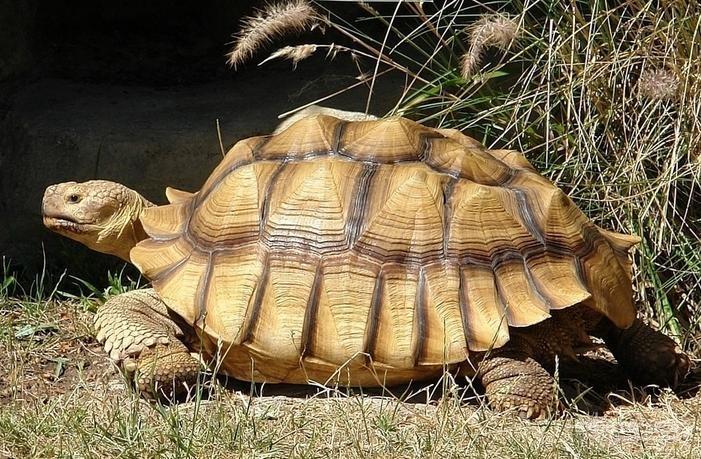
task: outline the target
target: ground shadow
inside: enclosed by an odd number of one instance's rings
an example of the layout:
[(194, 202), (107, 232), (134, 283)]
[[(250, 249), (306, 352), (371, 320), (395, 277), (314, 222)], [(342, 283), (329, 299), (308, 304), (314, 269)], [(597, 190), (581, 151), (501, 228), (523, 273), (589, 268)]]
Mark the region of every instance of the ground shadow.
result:
[[(592, 415), (602, 415), (612, 407), (636, 403), (655, 402), (665, 391), (655, 386), (642, 387), (631, 382), (613, 356), (603, 348), (580, 356), (578, 362), (563, 363), (556, 369), (560, 395), (563, 405), (572, 411)], [(441, 379), (388, 387), (366, 388), (336, 386), (283, 384), (265, 384), (246, 382), (223, 376), (217, 376), (216, 381), (225, 390), (238, 391), (249, 396), (262, 397), (282, 396), (303, 399), (311, 398), (342, 397), (357, 395), (362, 395), (393, 398), (407, 404), (422, 404), (437, 403), (446, 397), (458, 397), (462, 403), (473, 405), (484, 403), (484, 389), (478, 382), (446, 373)], [(687, 377), (674, 392), (681, 399), (688, 399), (697, 395), (701, 387), (701, 365), (695, 364)]]

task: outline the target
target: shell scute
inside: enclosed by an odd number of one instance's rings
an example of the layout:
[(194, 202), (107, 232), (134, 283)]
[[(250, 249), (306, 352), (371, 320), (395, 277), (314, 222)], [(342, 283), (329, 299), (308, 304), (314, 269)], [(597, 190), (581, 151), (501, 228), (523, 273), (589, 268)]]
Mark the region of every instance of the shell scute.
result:
[(253, 137), (246, 139), (240, 140), (227, 152), (223, 159), (210, 175), (198, 194), (200, 200), (205, 198), (212, 187), (221, 181), (227, 175), (231, 172), (244, 165), (249, 164), (255, 160), (253, 153), (260, 144), (264, 141), (264, 137)]
[(289, 163), (276, 179), (276, 184), (269, 195), (268, 200), (265, 225), (263, 229), (262, 239), (270, 248), (296, 246), (301, 249), (324, 253), (340, 252), (349, 248), (350, 229), (348, 224), (354, 206), (353, 201), (356, 184), (362, 171), (362, 165), (356, 162), (332, 160), (327, 157), (312, 162)]
[(481, 149), (465, 146), (449, 138), (432, 138), (428, 143), (426, 163), (430, 166), (439, 171), (477, 183), (488, 185), (498, 185), (508, 181), (513, 173), (511, 168), (488, 153)]
[[(328, 259), (323, 266), (323, 278), (321, 282), (318, 309), (318, 318), (315, 329), (314, 348), (307, 351), (314, 356), (330, 358), (333, 363), (341, 365), (354, 361), (363, 361), (367, 358), (365, 354), (369, 346), (368, 339), (374, 333), (367, 329), (377, 323), (370, 313), (380, 267), (373, 263), (369, 263), (356, 256), (352, 256), (347, 259)], [(337, 343), (329, 343), (325, 327), (331, 327), (336, 331), (328, 336), (338, 336)], [(328, 353), (328, 346), (336, 348), (336, 352)]]
[(207, 282), (203, 284), (200, 294), (203, 301), (203, 309), (199, 310), (197, 319), (191, 323), (204, 322), (204, 331), (226, 345), (241, 344), (248, 336), (256, 315), (255, 310), (260, 306), (256, 304), (257, 292), (265, 286), (265, 279), (268, 267), (266, 256), (255, 243), (235, 251), (214, 253), (207, 264), (209, 270)]
[(481, 266), (471, 265), (462, 266), (460, 273), (461, 291), (461, 307), (466, 324), (465, 328), (469, 349), (477, 351), (485, 351), (503, 346), (509, 339), (508, 325), (509, 319), (505, 305), (498, 293), (492, 269)]
[(324, 115), (315, 115), (301, 119), (285, 130), (275, 135), (267, 137), (254, 152), (256, 158), (262, 160), (296, 159), (326, 154), (334, 150), (336, 131), (342, 123), (339, 119)]
[(195, 323), (204, 307), (201, 294), (205, 287), (205, 280), (208, 267), (208, 255), (193, 248), (180, 262), (174, 264), (168, 269), (154, 276), (152, 282), (154, 287), (163, 301), (181, 316), (191, 323)]
[(423, 317), (419, 317), (425, 304), (420, 303), (425, 300), (425, 292), (421, 291), (420, 279), (421, 275), (419, 269), (411, 270), (406, 269), (401, 265), (384, 266), (380, 302), (377, 320), (377, 330), (374, 342), (370, 350), (374, 359), (397, 368), (412, 368), (416, 366), (422, 340)]
[(188, 231), (203, 247), (211, 248), (216, 247), (229, 247), (257, 240), (260, 229), (260, 212), (261, 206), (259, 190), (266, 187), (265, 180), (259, 182), (259, 176), (256, 172), (257, 169), (270, 168), (271, 164), (261, 163), (254, 163), (237, 168), (212, 187), (206, 199), (202, 200), (192, 213), (189, 224)]
[(417, 263), (440, 257), (443, 251), (444, 228), (443, 213), (443, 189), (446, 179), (428, 170), (424, 165), (380, 166), (373, 180), (373, 185), (369, 192), (371, 198), (365, 210), (365, 222), (354, 245), (354, 249), (386, 262), (393, 261)]
[(460, 267), (456, 264), (443, 262), (427, 266), (424, 271), (425, 283), (422, 289), (423, 298), (420, 305), (420, 309), (423, 320), (423, 341), (417, 364), (426, 366), (443, 365), (464, 361), (468, 354), (468, 343), (464, 317), (460, 301)]
[(363, 121), (345, 124), (340, 136), (338, 148), (338, 153), (349, 156), (359, 161), (370, 160), (382, 163), (391, 163), (411, 161), (421, 161), (426, 147), (426, 138), (439, 135), (431, 129), (404, 118), (392, 118), (383, 120)]
[(480, 262), (484, 264), (496, 264), (503, 258), (507, 259), (515, 257), (521, 258), (531, 247), (539, 245), (539, 242), (522, 223), (517, 214), (514, 192), (502, 188), (482, 185), (468, 181), (461, 181), (455, 185), (452, 195), (452, 212), (450, 222), (450, 234), (448, 240), (448, 253), (466, 262)]
[(304, 327), (307, 320), (307, 309), (314, 293), (314, 286), (317, 275), (318, 258), (286, 257), (277, 255), (269, 258), (269, 272), (265, 279), (266, 285), (259, 285), (258, 288), (263, 290), (256, 321), (252, 324), (246, 345), (271, 359), (278, 359), (282, 362), (296, 362), (303, 353), (306, 345), (306, 339)]

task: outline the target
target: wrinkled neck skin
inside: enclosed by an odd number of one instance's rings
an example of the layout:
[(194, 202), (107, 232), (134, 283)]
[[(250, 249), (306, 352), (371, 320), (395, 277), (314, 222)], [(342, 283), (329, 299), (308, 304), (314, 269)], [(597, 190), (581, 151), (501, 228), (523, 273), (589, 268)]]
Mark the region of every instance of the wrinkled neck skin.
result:
[(94, 244), (85, 244), (92, 249), (105, 253), (114, 255), (126, 261), (131, 263), (130, 254), (131, 249), (141, 241), (148, 237), (140, 221), (140, 217), (141, 211), (145, 208), (154, 206), (154, 204), (147, 200), (137, 193), (138, 199), (135, 199), (133, 204), (126, 206), (113, 216), (100, 231)]

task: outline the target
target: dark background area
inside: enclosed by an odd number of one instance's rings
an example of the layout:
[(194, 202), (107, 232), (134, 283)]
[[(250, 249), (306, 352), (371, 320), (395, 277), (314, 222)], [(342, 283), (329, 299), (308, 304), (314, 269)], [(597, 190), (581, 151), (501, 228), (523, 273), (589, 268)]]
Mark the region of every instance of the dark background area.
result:
[[(255, 1), (239, 1), (169, 2), (160, 0), (144, 1), (127, 0), (118, 2), (76, 0), (78, 1), (1, 0), (0, 46), (3, 64), (1, 76), (47, 76), (105, 82), (144, 83), (158, 85), (182, 84), (210, 80), (228, 72), (222, 65), (221, 57), (226, 51), (226, 43), (235, 29), (241, 16), (254, 10)], [(173, 73), (174, 66), (180, 69)]]
[[(224, 57), (242, 16), (251, 13), (260, 2), (214, 0), (197, 2), (135, 1), (0, 0), (0, 222), (0, 255), (26, 284), (45, 267), (54, 276), (64, 271), (100, 286), (107, 282), (107, 270), (119, 271), (125, 263), (90, 251), (42, 228), (39, 203), (47, 185), (68, 180), (110, 179), (126, 184), (158, 203), (164, 202), (165, 185), (195, 191), (222, 157), (216, 126), (219, 122), (224, 150), (242, 138), (270, 132), (278, 122), (277, 115), (356, 82), (357, 70), (345, 55), (328, 62), (321, 53), (300, 64), (295, 72), (288, 61), (275, 61), (260, 67), (255, 64), (280, 46), (272, 45), (259, 53), (250, 64), (235, 71), (226, 66)], [(401, 83), (380, 79), (371, 112), (382, 113), (391, 106), (401, 88)], [(360, 87), (324, 104), (347, 110), (364, 110), (368, 88)], [(296, 42), (339, 42), (339, 37), (312, 35), (295, 38)], [(337, 4), (347, 18), (354, 12), (355, 5)]]

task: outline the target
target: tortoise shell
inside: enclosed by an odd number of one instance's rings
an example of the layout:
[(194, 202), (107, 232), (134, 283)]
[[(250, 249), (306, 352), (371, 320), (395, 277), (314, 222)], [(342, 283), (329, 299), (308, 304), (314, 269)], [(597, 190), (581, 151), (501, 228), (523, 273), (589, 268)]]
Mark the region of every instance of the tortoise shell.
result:
[[(195, 327), (203, 337), (225, 348), (227, 371), (243, 379), (296, 382), (328, 377), (341, 365), (381, 368), (402, 380), (402, 374), (415, 378), (445, 366), (465, 361), (470, 351), (483, 351), (504, 345), (509, 339), (509, 327), (527, 327), (549, 318), (550, 311), (584, 303), (609, 318), (619, 327), (628, 327), (634, 319), (628, 251), (638, 238), (602, 230), (592, 223), (559, 188), (537, 173), (522, 154), (507, 150), (489, 150), (455, 130), (432, 129), (403, 118), (349, 122), (321, 114), (300, 120), (277, 135), (250, 138), (236, 143), (197, 194), (170, 194), (171, 204), (146, 210), (141, 222), (150, 237), (133, 249), (130, 256), (171, 309)], [(372, 376), (360, 382), (372, 383)]]

